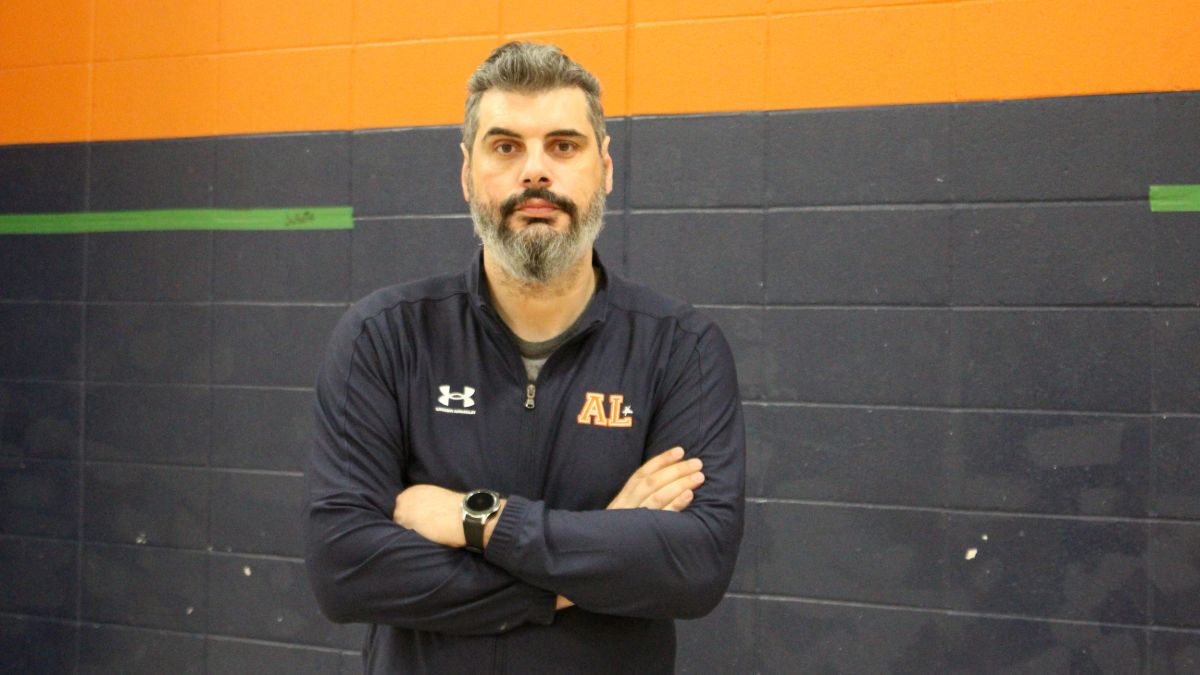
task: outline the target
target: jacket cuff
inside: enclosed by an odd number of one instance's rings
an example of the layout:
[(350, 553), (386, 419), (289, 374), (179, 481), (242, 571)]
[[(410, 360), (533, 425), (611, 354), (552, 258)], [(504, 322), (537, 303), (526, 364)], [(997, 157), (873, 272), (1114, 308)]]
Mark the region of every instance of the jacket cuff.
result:
[[(534, 502), (519, 496), (509, 496), (503, 511), (493, 530), (484, 552), (484, 558), (489, 562), (507, 570), (518, 554), (517, 547), (521, 532), (531, 511), (535, 506)], [(528, 622), (547, 626), (553, 623), (557, 612), (557, 593), (542, 589), (536, 589), (538, 593), (529, 607)]]
[(518, 496), (509, 496), (504, 509), (500, 515), (486, 547), (484, 554), (486, 560), (504, 569), (508, 569), (515, 556), (520, 532), (532, 506), (532, 502), (525, 498)]

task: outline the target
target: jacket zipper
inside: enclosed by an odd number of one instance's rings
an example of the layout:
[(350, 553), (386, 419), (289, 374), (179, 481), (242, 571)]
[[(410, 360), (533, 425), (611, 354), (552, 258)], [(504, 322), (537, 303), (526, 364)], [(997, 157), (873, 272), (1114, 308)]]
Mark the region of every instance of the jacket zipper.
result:
[[(536, 406), (537, 383), (526, 381), (523, 408), (528, 412), (521, 421), (520, 452), (520, 460), (524, 475), (530, 478), (527, 495), (534, 499), (541, 499), (543, 495), (538, 487), (538, 482), (532, 478), (544, 474), (546, 460), (537, 450), (534, 443), (537, 437), (538, 417)], [(590, 325), (556, 350), (543, 365), (537, 379), (539, 382), (548, 365), (557, 358), (561, 358), (560, 353), (566, 346), (575, 342), (596, 329), (598, 322)], [(514, 352), (517, 351), (514, 344)]]
[[(598, 322), (593, 322), (565, 343), (559, 346), (543, 365), (542, 368), (544, 370), (551, 360), (565, 347), (581, 339), (595, 329)], [(525, 410), (534, 410), (536, 402), (536, 386), (534, 382), (528, 382), (526, 386), (524, 406)], [(539, 372), (538, 380), (542, 374)]]

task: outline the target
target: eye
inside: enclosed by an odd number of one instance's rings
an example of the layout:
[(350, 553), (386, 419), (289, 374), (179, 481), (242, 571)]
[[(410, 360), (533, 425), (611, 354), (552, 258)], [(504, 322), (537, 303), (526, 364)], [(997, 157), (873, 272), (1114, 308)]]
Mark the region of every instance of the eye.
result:
[(572, 141), (566, 140), (557, 140), (552, 143), (552, 147), (554, 151), (560, 154), (571, 154), (578, 149), (578, 144)]
[(499, 141), (493, 147), (496, 153), (503, 155), (507, 155), (515, 153), (518, 148), (514, 142), (508, 141)]

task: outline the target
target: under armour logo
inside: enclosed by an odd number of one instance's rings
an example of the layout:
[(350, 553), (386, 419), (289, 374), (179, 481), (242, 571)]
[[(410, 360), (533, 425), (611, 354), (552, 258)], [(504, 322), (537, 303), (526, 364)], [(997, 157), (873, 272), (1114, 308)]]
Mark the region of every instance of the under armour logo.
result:
[(471, 387), (464, 387), (463, 392), (453, 392), (449, 385), (441, 385), (439, 388), (441, 395), (438, 399), (439, 403), (444, 406), (449, 406), (452, 401), (459, 401), (466, 409), (474, 406), (473, 396), (476, 390)]
[[(476, 410), (468, 410), (474, 406), (475, 402), (473, 397), (476, 391), (474, 387), (465, 386), (461, 392), (452, 391), (449, 385), (440, 385), (438, 390), (442, 393), (437, 399), (439, 406), (435, 407), (435, 411), (459, 414), (475, 414)], [(462, 407), (450, 407), (452, 402), (457, 402)]]

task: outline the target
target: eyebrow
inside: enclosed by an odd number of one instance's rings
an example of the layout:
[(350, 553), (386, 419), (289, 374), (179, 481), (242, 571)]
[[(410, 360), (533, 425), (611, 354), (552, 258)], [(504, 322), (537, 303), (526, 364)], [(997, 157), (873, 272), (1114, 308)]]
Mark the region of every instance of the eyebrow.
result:
[(566, 137), (586, 139), (588, 137), (581, 132), (573, 129), (557, 129), (545, 134), (549, 137)]
[[(567, 137), (574, 138), (585, 139), (588, 137), (581, 132), (574, 129), (565, 128), (553, 130), (545, 135), (548, 137)], [(500, 127), (492, 127), (485, 132), (484, 138), (492, 136), (505, 136), (515, 138), (523, 138), (522, 135), (512, 130)]]
[(485, 131), (484, 138), (491, 136), (508, 136), (516, 138), (521, 138), (520, 134), (508, 129), (499, 127), (493, 127)]

